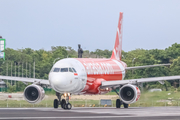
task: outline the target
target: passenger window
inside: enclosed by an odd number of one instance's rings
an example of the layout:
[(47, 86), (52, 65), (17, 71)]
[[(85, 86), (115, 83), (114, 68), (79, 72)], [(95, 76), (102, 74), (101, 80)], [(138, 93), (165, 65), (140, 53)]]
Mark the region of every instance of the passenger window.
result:
[(76, 70), (73, 68), (72, 68), (75, 73), (76, 73)]
[(68, 72), (68, 68), (61, 68), (61, 72)]
[(73, 72), (72, 68), (69, 68), (69, 72)]
[(59, 72), (60, 70), (60, 68), (54, 68), (53, 72)]

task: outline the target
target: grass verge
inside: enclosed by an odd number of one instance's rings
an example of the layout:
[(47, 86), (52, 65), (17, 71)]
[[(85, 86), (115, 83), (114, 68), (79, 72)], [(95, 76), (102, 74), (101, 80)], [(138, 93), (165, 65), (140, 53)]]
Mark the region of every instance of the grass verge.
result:
[[(180, 106), (180, 92), (164, 91), (160, 91), (162, 92), (143, 92), (141, 95), (140, 99), (136, 102), (130, 105), (132, 107), (147, 107), (164, 106)], [(24, 100), (16, 101), (18, 100), (0, 100), (0, 107), (3, 108), (9, 107), (14, 108), (20, 108), (18, 107), (24, 108), (29, 107), (27, 108), (36, 107), (53, 107), (53, 101), (55, 97), (51, 96), (50, 96), (46, 99), (37, 104), (31, 104)], [(70, 99), (70, 103), (75, 107), (104, 107), (104, 105), (100, 105), (100, 100), (95, 100), (87, 99), (89, 100), (75, 99)], [(112, 101), (112, 105), (106, 107), (115, 107), (116, 103), (116, 101), (114, 98)], [(117, 94), (112, 92), (110, 93), (106, 95), (113, 95)]]

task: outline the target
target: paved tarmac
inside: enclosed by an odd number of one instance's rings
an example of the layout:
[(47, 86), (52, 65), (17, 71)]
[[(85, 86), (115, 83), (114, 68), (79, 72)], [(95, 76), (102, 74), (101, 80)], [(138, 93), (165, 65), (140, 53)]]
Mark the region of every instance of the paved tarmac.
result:
[(56, 119), (65, 120), (85, 120), (83, 119), (90, 120), (117, 120), (180, 120), (180, 107), (148, 107), (144, 108), (138, 107), (137, 108), (133, 107), (135, 108), (130, 108), (126, 109), (122, 108), (118, 109), (114, 108), (73, 108), (70, 110), (64, 110), (60, 108), (59, 109), (47, 108), (0, 108), (0, 119), (9, 119), (13, 120), (17, 119), (20, 120), (24, 119), (29, 120), (58, 120)]

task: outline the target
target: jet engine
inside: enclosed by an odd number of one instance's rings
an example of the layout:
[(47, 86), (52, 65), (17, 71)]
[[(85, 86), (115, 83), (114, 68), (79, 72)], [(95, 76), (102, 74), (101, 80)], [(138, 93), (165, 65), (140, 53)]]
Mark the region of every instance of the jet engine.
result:
[(120, 88), (119, 92), (119, 96), (122, 102), (127, 104), (131, 104), (137, 101), (140, 97), (140, 90), (137, 86), (129, 84), (125, 85), (124, 86)]
[(41, 102), (44, 97), (45, 97), (45, 93), (44, 89), (40, 86), (33, 84), (28, 86), (27, 86), (24, 91), (24, 97), (26, 100), (27, 101), (30, 103), (35, 104)]

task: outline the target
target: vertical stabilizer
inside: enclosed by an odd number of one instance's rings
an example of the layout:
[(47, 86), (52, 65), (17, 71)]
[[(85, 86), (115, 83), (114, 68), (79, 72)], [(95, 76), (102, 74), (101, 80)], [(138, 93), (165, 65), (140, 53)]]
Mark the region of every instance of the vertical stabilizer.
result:
[(121, 11), (120, 14), (118, 24), (118, 28), (117, 29), (115, 43), (114, 48), (112, 52), (111, 59), (121, 60), (121, 56), (122, 46), (122, 24), (123, 20), (122, 22), (123, 18), (123, 14)]

